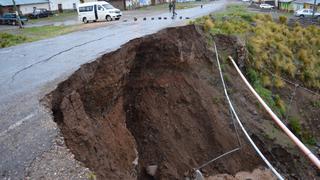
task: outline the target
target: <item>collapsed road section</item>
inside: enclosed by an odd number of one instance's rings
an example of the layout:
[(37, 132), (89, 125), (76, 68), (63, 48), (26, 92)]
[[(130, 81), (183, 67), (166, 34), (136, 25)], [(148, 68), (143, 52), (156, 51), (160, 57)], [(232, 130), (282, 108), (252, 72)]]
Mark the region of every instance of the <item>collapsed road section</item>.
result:
[[(192, 169), (221, 154), (238, 146), (236, 134), (223, 92), (215, 62), (215, 54), (206, 36), (199, 27), (192, 25), (183, 27), (166, 29), (152, 35), (130, 41), (118, 50), (104, 55), (95, 61), (84, 65), (48, 95), (49, 103), (52, 110), (55, 122), (59, 125), (67, 146), (73, 153), (77, 159), (94, 171), (99, 179), (182, 179), (189, 174)], [(251, 171), (264, 164), (246, 141), (242, 134), (240, 138), (243, 143), (241, 150), (211, 164), (203, 170), (209, 174), (226, 173), (233, 175), (240, 171)], [(247, 113), (256, 106), (255, 102), (248, 99), (246, 105)], [(289, 164), (291, 155), (283, 155), (284, 150), (278, 147), (280, 154)], [(255, 129), (256, 123), (252, 123), (248, 120), (245, 125), (250, 128)], [(262, 137), (256, 134), (254, 139), (260, 141)], [(273, 157), (279, 155), (274, 152)], [(291, 173), (282, 169), (282, 172)]]

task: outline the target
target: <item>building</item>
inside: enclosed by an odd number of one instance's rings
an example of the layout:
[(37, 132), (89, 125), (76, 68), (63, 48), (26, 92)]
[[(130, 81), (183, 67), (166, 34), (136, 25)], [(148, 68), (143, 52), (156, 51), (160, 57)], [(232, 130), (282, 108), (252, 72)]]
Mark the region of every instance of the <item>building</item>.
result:
[[(49, 9), (49, 5), (48, 0), (15, 0), (18, 10), (23, 14), (29, 14), (33, 12), (34, 8), (44, 8)], [(12, 0), (1, 0), (0, 3), (0, 14), (2, 14), (8, 12), (14, 12), (13, 4)]]
[[(25, 14), (30, 14), (37, 8), (44, 8), (52, 11), (61, 12), (68, 10), (68, 11), (73, 10), (75, 11), (80, 3), (96, 1), (100, 1), (98, 0), (15, 0), (18, 9), (20, 13)], [(113, 6), (122, 10), (127, 9), (133, 9), (145, 6), (160, 4), (163, 3), (171, 1), (169, 0), (101, 0), (107, 2), (113, 5)], [(6, 12), (14, 12), (13, 4), (12, 0), (0, 0), (0, 14), (2, 14)], [(190, 1), (192, 0), (177, 0), (177, 2), (183, 2)]]
[[(33, 12), (35, 8), (44, 8), (53, 11), (63, 12), (65, 10), (76, 10), (78, 5), (80, 2), (80, 0), (15, 0), (18, 11), (23, 14), (29, 14)], [(12, 0), (0, 0), (0, 14), (2, 14), (8, 12), (14, 12), (13, 4)]]
[(279, 9), (285, 11), (290, 12), (294, 10), (293, 5), (293, 0), (279, 0)]
[[(306, 9), (313, 9), (314, 4), (314, 0), (297, 0), (292, 2), (292, 6), (294, 11), (305, 8)], [(320, 0), (316, 0), (316, 8), (319, 12), (320, 8)]]
[(65, 10), (76, 10), (78, 6), (79, 3), (80, 5), (80, 0), (49, 0), (49, 10), (54, 11), (63, 12)]

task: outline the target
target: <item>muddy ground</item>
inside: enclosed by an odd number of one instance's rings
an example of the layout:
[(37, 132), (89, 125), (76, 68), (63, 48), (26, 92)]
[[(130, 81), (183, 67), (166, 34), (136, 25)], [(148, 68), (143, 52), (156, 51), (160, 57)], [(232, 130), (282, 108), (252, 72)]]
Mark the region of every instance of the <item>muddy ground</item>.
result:
[[(216, 55), (208, 38), (200, 27), (190, 25), (183, 27), (166, 29), (152, 35), (130, 41), (115, 52), (109, 53), (91, 63), (85, 64), (68, 79), (60, 84), (57, 89), (48, 95), (49, 103), (55, 120), (59, 126), (64, 137), (67, 146), (74, 154), (76, 159), (82, 162), (97, 174), (97, 179), (182, 179), (190, 174), (191, 169), (198, 167), (207, 161), (229, 150), (238, 147), (235, 131), (224, 95), (215, 59)], [(291, 151), (286, 150), (280, 142), (268, 139), (266, 135), (266, 126), (275, 129), (269, 117), (262, 110), (238, 77), (233, 69), (225, 63), (225, 70), (228, 77), (227, 83), (233, 100), (241, 118), (257, 144), (276, 167), (285, 177), (306, 179), (316, 177), (316, 169), (307, 165), (308, 161), (302, 157), (297, 155), (297, 151), (293, 146)], [(252, 171), (264, 165), (241, 133), (240, 137), (242, 145), (241, 150), (215, 162), (203, 169), (205, 175), (226, 174), (234, 176), (241, 171)], [(237, 56), (239, 44), (232, 38), (224, 37), (214, 37), (220, 52)], [(145, 170), (152, 166), (157, 168), (152, 178)], [(285, 136), (278, 130), (277, 138), (286, 140)]]

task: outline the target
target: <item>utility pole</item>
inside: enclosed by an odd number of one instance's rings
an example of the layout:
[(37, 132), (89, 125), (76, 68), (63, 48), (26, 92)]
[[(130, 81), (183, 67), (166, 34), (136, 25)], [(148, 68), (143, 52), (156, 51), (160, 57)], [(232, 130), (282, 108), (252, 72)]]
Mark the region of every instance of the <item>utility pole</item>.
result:
[(317, 0), (314, 0), (313, 5), (313, 6), (312, 10), (313, 8), (312, 12), (312, 16), (314, 19), (314, 13), (315, 15), (316, 11)]
[(23, 28), (20, 17), (20, 15), (17, 8), (15, 1), (16, 0), (12, 0), (13, 4), (17, 19), (18, 19), (19, 28)]
[(317, 0), (314, 0), (313, 9), (312, 17), (314, 18), (316, 10), (316, 4)]

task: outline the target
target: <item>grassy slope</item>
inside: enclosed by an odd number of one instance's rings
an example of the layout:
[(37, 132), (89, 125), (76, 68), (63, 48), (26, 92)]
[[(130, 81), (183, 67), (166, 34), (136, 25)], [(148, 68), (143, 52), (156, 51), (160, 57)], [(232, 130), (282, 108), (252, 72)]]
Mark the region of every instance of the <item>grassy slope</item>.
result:
[[(287, 18), (281, 15), (278, 20), (273, 20), (271, 16), (267, 14), (256, 14), (246, 11), (245, 6), (235, 5), (227, 7), (227, 11), (202, 18), (196, 20), (195, 23), (204, 25), (206, 31), (212, 34), (222, 34), (235, 35), (241, 38), (246, 43), (249, 57), (247, 64), (247, 70), (246, 75), (256, 90), (276, 113), (280, 116), (285, 117), (288, 105), (279, 96), (270, 90), (275, 89), (279, 90), (285, 86), (285, 82), (279, 77), (286, 77), (307, 87), (316, 90), (320, 90), (320, 27), (311, 26), (304, 28), (297, 24), (291, 27), (286, 24)], [(296, 134), (300, 136), (308, 133), (303, 130), (299, 121), (294, 117), (289, 117), (289, 123)], [(302, 138), (306, 144), (315, 144), (314, 137), (308, 135)], [(275, 76), (270, 75), (270, 72), (276, 73)]]

